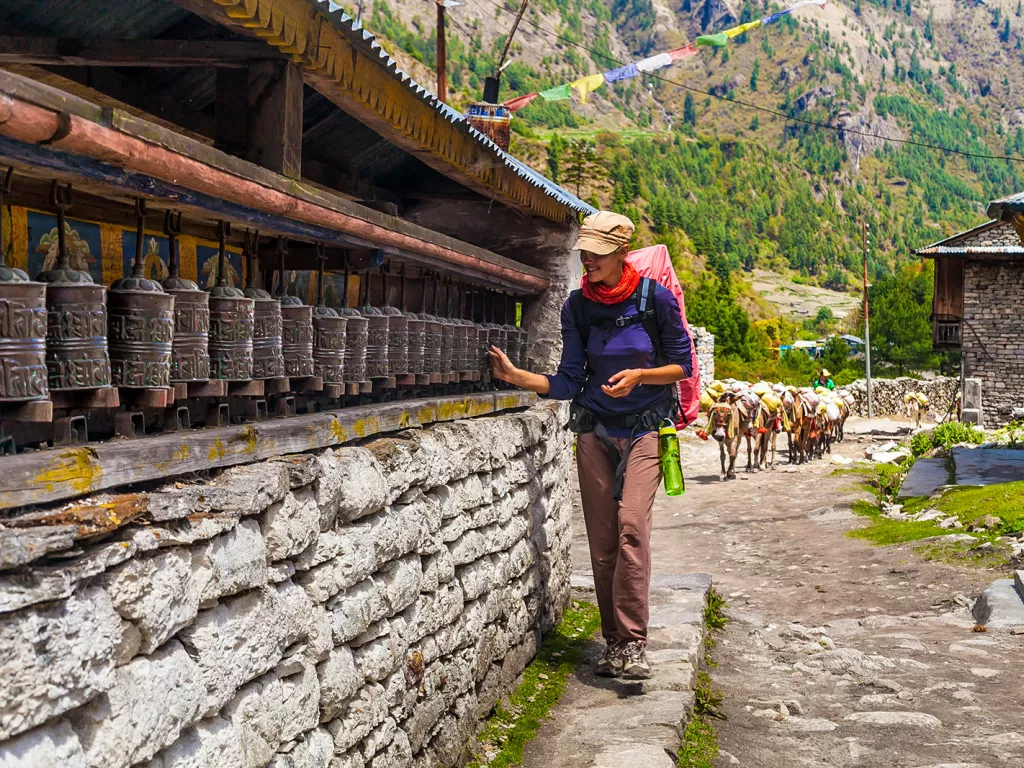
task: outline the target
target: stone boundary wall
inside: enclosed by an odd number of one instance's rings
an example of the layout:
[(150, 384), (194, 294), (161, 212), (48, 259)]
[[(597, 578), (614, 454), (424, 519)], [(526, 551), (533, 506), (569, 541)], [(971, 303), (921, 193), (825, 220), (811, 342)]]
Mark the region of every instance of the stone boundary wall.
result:
[[(923, 392), (929, 399), (929, 412), (938, 418), (944, 416), (960, 386), (959, 379), (954, 377), (938, 377), (927, 380), (915, 379), (908, 376), (894, 379), (872, 379), (872, 394), (873, 414), (877, 416), (906, 414), (904, 396), (911, 392)], [(853, 413), (858, 416), (867, 416), (866, 379), (859, 379), (842, 388), (848, 390), (854, 397)]]
[(698, 358), (698, 363), (702, 388), (706, 388), (715, 378), (715, 364), (714, 360), (715, 342), (715, 336), (703, 327), (690, 326), (690, 331), (692, 335)]
[[(457, 765), (478, 724), (534, 656), (541, 633), (556, 624), (569, 598), (572, 451), (564, 404), (542, 404), (524, 411), (410, 430), (357, 447), (343, 447), (232, 468), (205, 482), (175, 483), (137, 497), (144, 513), (100, 541), (79, 541), (76, 548), (55, 555), (40, 545), (35, 561), (0, 574), (0, 764), (5, 768), (387, 768)], [(123, 508), (108, 497), (86, 499), (107, 515)]]

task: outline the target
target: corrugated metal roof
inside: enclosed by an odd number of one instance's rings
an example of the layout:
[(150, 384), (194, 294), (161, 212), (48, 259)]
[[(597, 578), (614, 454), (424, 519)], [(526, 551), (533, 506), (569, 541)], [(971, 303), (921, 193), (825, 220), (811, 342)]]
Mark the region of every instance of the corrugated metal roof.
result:
[(960, 232), (924, 247), (915, 251), (916, 254), (921, 255), (941, 247), (954, 247), (949, 245), (958, 241), (963, 238), (982, 233), (1001, 223), (997, 220), (992, 220), (967, 230)]
[(990, 202), (986, 212), (992, 219), (1001, 219), (1004, 211), (1013, 212), (1024, 211), (1024, 192), (1021, 192)]
[(1024, 247), (1019, 246), (932, 246), (917, 250), (916, 254), (922, 256), (959, 256), (982, 255), (1016, 255), (1024, 257)]
[(493, 153), (496, 159), (522, 178), (571, 210), (586, 214), (593, 213), (595, 209), (503, 150), (486, 136), (472, 127), (466, 117), (439, 99), (428, 89), (418, 83), (400, 68), (398, 64), (376, 40), (375, 36), (366, 30), (339, 7), (328, 0), (311, 0), (312, 4), (329, 19), (337, 30), (354, 44), (360, 46), (370, 57), (378, 59), (390, 76), (402, 83), (420, 99), (450, 122), (463, 130), (478, 143)]

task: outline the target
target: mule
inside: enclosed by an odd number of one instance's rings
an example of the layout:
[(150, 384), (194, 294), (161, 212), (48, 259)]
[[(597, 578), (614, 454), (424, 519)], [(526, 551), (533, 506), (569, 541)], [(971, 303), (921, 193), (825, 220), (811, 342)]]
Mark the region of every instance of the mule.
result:
[[(783, 431), (783, 412), (781, 406), (775, 413), (771, 413), (766, 405), (762, 403), (760, 420), (761, 426), (765, 431), (759, 434), (759, 443), (760, 451), (758, 459), (758, 466), (765, 469), (775, 469), (777, 450), (777, 435)], [(768, 461), (769, 452), (771, 457)]]
[(908, 418), (914, 422), (914, 429), (920, 429), (923, 416), (924, 416), (925, 408), (921, 403), (915, 393), (910, 393), (905, 398), (905, 405)]
[(730, 398), (724, 396), (721, 400), (713, 405), (709, 413), (707, 431), (720, 445), (721, 474), (720, 480), (735, 479), (735, 463), (741, 440), (743, 436), (740, 430), (740, 416), (737, 404)]
[(799, 394), (795, 394), (792, 401), (787, 410), (787, 417), (790, 427), (788, 431), (790, 459), (790, 464), (803, 464), (809, 459), (810, 435), (813, 419), (813, 414), (808, 403), (803, 400)]

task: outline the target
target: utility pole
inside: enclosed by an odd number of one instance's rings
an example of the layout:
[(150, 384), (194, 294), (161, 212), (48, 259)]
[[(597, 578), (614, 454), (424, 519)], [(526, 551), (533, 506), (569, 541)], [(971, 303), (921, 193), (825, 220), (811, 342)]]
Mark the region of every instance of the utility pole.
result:
[(873, 417), (871, 369), (869, 321), (868, 280), (868, 243), (867, 236), (868, 226), (866, 222), (862, 221), (863, 282), (864, 319), (866, 378), (867, 402), (867, 413), (869, 418)]
[(446, 90), (446, 49), (445, 16), (446, 11), (445, 0), (435, 0), (437, 11), (436, 49), (437, 69), (437, 96), (441, 102), (446, 102), (447, 97)]

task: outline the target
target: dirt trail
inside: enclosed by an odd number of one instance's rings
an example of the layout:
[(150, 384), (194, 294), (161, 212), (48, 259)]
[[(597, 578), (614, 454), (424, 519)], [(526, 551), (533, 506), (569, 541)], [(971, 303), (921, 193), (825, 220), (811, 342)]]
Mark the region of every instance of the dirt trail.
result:
[[(857, 766), (971, 768), (1024, 765), (1024, 637), (1001, 632), (974, 633), (966, 598), (974, 599), (995, 574), (923, 561), (907, 547), (877, 548), (843, 535), (864, 522), (848, 512), (848, 502), (865, 494), (827, 461), (747, 475), (726, 483), (718, 481), (718, 445), (693, 439), (683, 442), (688, 492), (677, 500), (661, 496), (655, 505), (654, 571), (667, 573), (708, 572), (728, 602), (732, 621), (719, 641), (713, 678), (724, 694), (728, 721), (719, 725), (720, 764), (765, 768), (807, 766)], [(590, 568), (581, 518), (577, 520), (574, 554), (577, 572)], [(862, 455), (867, 438), (850, 437), (833, 451), (848, 457)]]

